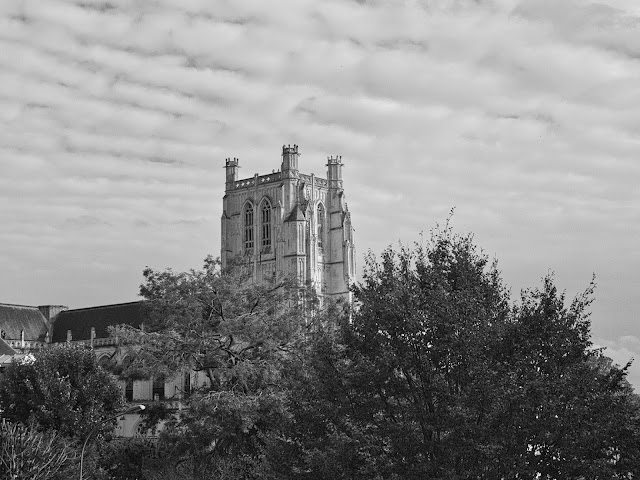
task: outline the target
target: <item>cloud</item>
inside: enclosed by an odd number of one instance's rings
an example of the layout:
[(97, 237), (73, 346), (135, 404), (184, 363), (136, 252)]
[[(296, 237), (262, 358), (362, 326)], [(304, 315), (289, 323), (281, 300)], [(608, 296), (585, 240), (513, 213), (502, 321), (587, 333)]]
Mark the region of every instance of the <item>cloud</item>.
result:
[(408, 244), (456, 209), (453, 226), (476, 234), (477, 242), (498, 259), (513, 291), (536, 284), (549, 268), (556, 271), (559, 285), (571, 293), (583, 290), (595, 270), (599, 281), (593, 326), (595, 336), (614, 342), (626, 335), (640, 336), (635, 323), (640, 266), (637, 243), (640, 232), (640, 135), (638, 37), (640, 10), (634, 1), (610, 0), (598, 2), (535, 0), (456, 1), (256, 1), (160, 0), (152, 3), (123, 0), (4, 0), (0, 9), (0, 218), (2, 222), (0, 267), (9, 274), (0, 283), (6, 301), (39, 304), (46, 300), (78, 306), (134, 299), (144, 264), (177, 269), (196, 266), (207, 253), (218, 252), (224, 157), (239, 156), (244, 178), (278, 168), (281, 143), (297, 143), (302, 147), (301, 170), (324, 176), (327, 155), (343, 155), (346, 192), (355, 225), (357, 250), (378, 252), (400, 239)]
[(609, 357), (617, 364), (622, 367), (626, 366), (628, 362), (632, 362), (631, 366), (628, 372), (628, 381), (637, 388), (640, 384), (640, 364), (637, 362), (640, 361), (640, 338), (633, 335), (626, 335), (613, 339), (595, 339), (595, 347), (605, 347), (604, 354)]

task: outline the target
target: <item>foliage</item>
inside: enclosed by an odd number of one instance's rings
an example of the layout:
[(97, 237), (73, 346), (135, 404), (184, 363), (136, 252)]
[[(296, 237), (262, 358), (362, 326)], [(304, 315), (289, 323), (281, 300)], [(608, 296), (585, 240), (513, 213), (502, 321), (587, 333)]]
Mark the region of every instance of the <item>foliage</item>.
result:
[(342, 323), (342, 329), (321, 329), (311, 340), (297, 374), (297, 384), (290, 402), (294, 420), (289, 425), (288, 442), (281, 443), (280, 462), (273, 467), (289, 478), (404, 478), (460, 479), (529, 478), (627, 478), (639, 469), (639, 403), (625, 379), (627, 367), (619, 368), (591, 346), (587, 310), (592, 298), (593, 284), (567, 308), (549, 276), (541, 288), (524, 291), (520, 302), (512, 307), (496, 266), (473, 245), (472, 238), (459, 236), (446, 229), (414, 249), (386, 250), (380, 262), (369, 255), (362, 284), (353, 288), (357, 304), (350, 323)]
[(3, 419), (0, 425), (0, 478), (16, 480), (61, 480), (75, 476), (75, 470), (77, 466), (77, 450), (56, 432), (41, 433), (32, 426), (11, 423)]
[(502, 342), (503, 349), (498, 359), (503, 380), (503, 399), (492, 426), (501, 452), (500, 471), (512, 474), (540, 475), (544, 478), (626, 478), (629, 472), (640, 471), (640, 431), (638, 398), (625, 378), (630, 363), (621, 368), (615, 365), (598, 350), (591, 348), (588, 306), (592, 303), (594, 282), (566, 308), (564, 294), (558, 294), (551, 277), (546, 277), (541, 288), (523, 292), (520, 304), (513, 308), (513, 321), (505, 333)]
[[(223, 270), (219, 261), (208, 257), (202, 270), (183, 272), (144, 270), (145, 282), (141, 287), (141, 294), (147, 299), (149, 324), (140, 329), (120, 325), (116, 334), (131, 346), (130, 354), (133, 360), (125, 375), (164, 375), (168, 378), (177, 372), (193, 369), (207, 379), (185, 401), (187, 407), (180, 415), (166, 423), (160, 439), (171, 447), (177, 463), (189, 462), (195, 471), (203, 473), (220, 466), (229, 458), (254, 458), (259, 452), (263, 436), (279, 428), (287, 414), (282, 367), (287, 358), (295, 354), (304, 323), (299, 300), (300, 292), (286, 281), (272, 281), (262, 285), (253, 283), (251, 266), (239, 262)], [(245, 461), (245, 468), (253, 465), (252, 461)]]
[[(97, 425), (120, 409), (122, 404), (122, 394), (115, 377), (104, 370), (98, 365), (93, 351), (81, 348), (63, 345), (56, 345), (35, 354), (35, 361), (26, 363), (12, 362), (0, 378), (0, 408), (3, 417), (13, 422), (27, 423), (33, 421), (40, 430), (54, 430), (68, 437), (83, 438)], [(114, 424), (105, 424), (100, 427), (97, 433), (106, 433), (112, 430)]]
[(139, 428), (143, 431), (154, 435), (156, 434), (161, 423), (172, 418), (173, 410), (165, 403), (161, 401), (153, 401), (155, 402), (145, 404), (145, 409), (139, 413), (140, 419), (140, 423)]
[[(116, 333), (131, 345), (132, 362), (125, 374), (136, 376), (165, 375), (194, 368), (208, 380), (185, 399), (185, 408), (167, 421), (159, 439), (164, 458), (173, 460), (173, 478), (356, 479), (493, 479), (497, 478), (586, 479), (632, 478), (640, 468), (640, 402), (625, 379), (629, 365), (619, 367), (591, 345), (589, 311), (595, 286), (594, 282), (570, 304), (555, 287), (553, 277), (544, 278), (541, 287), (522, 291), (519, 302), (513, 303), (498, 270), (474, 244), (472, 237), (455, 235), (448, 226), (414, 248), (387, 249), (380, 260), (369, 254), (362, 282), (354, 287), (355, 308), (347, 314), (331, 303), (324, 311), (302, 314), (300, 293), (285, 282), (259, 286), (252, 283), (251, 267), (240, 262), (223, 271), (217, 261), (207, 257), (203, 270), (180, 273), (147, 269), (141, 292), (148, 300), (150, 323), (140, 330), (121, 326)], [(167, 419), (167, 412), (159, 411), (151, 417)]]
[(100, 444), (93, 460), (92, 470), (96, 480), (146, 480), (153, 477), (151, 472), (167, 467), (162, 460), (161, 455), (154, 441), (143, 438), (128, 438), (126, 439), (114, 439)]

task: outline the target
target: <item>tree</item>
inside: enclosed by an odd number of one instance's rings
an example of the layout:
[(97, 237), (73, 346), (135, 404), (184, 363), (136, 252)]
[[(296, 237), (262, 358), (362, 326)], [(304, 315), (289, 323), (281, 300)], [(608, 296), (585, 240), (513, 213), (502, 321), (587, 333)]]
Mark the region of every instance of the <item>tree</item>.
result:
[(384, 251), (380, 262), (368, 256), (363, 282), (354, 288), (356, 306), (351, 322), (342, 322), (342, 328), (319, 332), (309, 346), (291, 404), (294, 420), (290, 424), (289, 458), (293, 467), (280, 466), (289, 478), (325, 479), (327, 464), (332, 478), (375, 478), (490, 479), (499, 478), (584, 479), (627, 478), (638, 470), (640, 419), (638, 400), (625, 379), (626, 367), (617, 367), (591, 345), (588, 308), (592, 300), (593, 284), (568, 307), (549, 277), (544, 280), (542, 289), (525, 290), (519, 303), (512, 306), (497, 269), (474, 245), (470, 236), (457, 236), (448, 229), (436, 232), (426, 245)]
[[(170, 418), (161, 434), (163, 440), (172, 444), (179, 462), (190, 461), (194, 471), (202, 472), (220, 465), (230, 458), (252, 458), (258, 454), (263, 436), (277, 429), (287, 415), (286, 398), (281, 376), (281, 367), (288, 356), (293, 355), (305, 324), (298, 289), (288, 282), (274, 280), (259, 285), (253, 282), (251, 266), (240, 261), (223, 270), (219, 261), (208, 256), (202, 269), (176, 273), (171, 270), (157, 271), (147, 268), (144, 272), (145, 281), (141, 286), (141, 295), (147, 300), (149, 323), (140, 329), (124, 326), (117, 327), (116, 333), (130, 348), (133, 360), (125, 374), (145, 377), (163, 375), (169, 378), (180, 372), (191, 370), (203, 373), (208, 381), (184, 400), (188, 407), (176, 418)], [(246, 461), (246, 468), (254, 468), (252, 461)]]
[(55, 432), (42, 433), (37, 431), (34, 427), (11, 423), (3, 419), (0, 423), (0, 478), (15, 480), (62, 480), (75, 476), (75, 469), (77, 465), (77, 453), (75, 448), (67, 443), (65, 439)]
[(297, 468), (312, 478), (323, 478), (313, 466), (323, 462), (335, 466), (335, 478), (448, 478), (469, 472), (484, 460), (482, 452), (491, 448), (478, 433), (489, 415), (488, 407), (499, 393), (491, 388), (495, 375), (491, 357), (508, 318), (508, 295), (501, 282), (496, 266), (479, 253), (469, 237), (454, 236), (448, 229), (414, 249), (385, 250), (380, 263), (371, 255), (367, 258), (363, 282), (353, 288), (356, 303), (351, 322), (341, 322), (342, 330), (322, 332), (311, 346), (304, 370), (308, 378), (302, 382), (296, 402), (297, 428), (294, 435), (303, 446), (302, 462)]
[[(81, 439), (105, 419), (115, 414), (122, 407), (122, 393), (115, 377), (98, 366), (93, 350), (63, 345), (56, 345), (35, 354), (34, 359), (14, 361), (10, 364), (0, 378), (0, 409), (3, 418), (15, 423), (35, 423), (39, 430), (56, 431), (67, 437)], [(111, 432), (114, 423), (102, 425), (97, 434)]]
[(617, 366), (598, 349), (593, 349), (590, 338), (590, 323), (588, 309), (593, 300), (594, 282), (567, 307), (564, 295), (558, 293), (551, 276), (544, 278), (543, 287), (523, 291), (520, 303), (513, 308), (513, 319), (503, 337), (503, 350), (497, 360), (501, 366), (504, 396), (493, 426), (503, 453), (501, 465), (502, 471), (546, 478), (630, 478), (629, 474), (640, 470), (640, 431), (638, 398), (625, 378), (631, 362), (623, 367)]

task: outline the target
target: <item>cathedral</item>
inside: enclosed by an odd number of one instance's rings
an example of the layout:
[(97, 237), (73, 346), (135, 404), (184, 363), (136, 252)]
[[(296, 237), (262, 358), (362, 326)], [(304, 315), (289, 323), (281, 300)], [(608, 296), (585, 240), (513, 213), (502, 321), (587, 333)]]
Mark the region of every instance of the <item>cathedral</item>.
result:
[(326, 178), (317, 177), (313, 174), (304, 174), (299, 171), (299, 150), (297, 145), (283, 146), (280, 169), (271, 173), (240, 179), (238, 172), (240, 167), (238, 158), (225, 160), (226, 179), (221, 222), (221, 259), (224, 267), (231, 257), (242, 256), (252, 263), (254, 281), (261, 282), (273, 278), (292, 277), (301, 286), (309, 285), (321, 299), (351, 300), (349, 286), (355, 278), (353, 230), (344, 192), (341, 157), (328, 157)]
[[(355, 250), (352, 227), (343, 187), (341, 157), (328, 157), (326, 178), (300, 173), (298, 168), (299, 156), (298, 146), (283, 146), (280, 169), (268, 174), (239, 179), (239, 159), (227, 159), (224, 167), (226, 171), (225, 193), (222, 203), (221, 234), (221, 260), (224, 267), (232, 258), (239, 257), (253, 265), (253, 282), (292, 277), (300, 287), (311, 287), (322, 301), (351, 301), (350, 286), (355, 279)], [(142, 301), (69, 310), (63, 305), (28, 306), (0, 303), (0, 373), (13, 360), (47, 347), (53, 343), (67, 343), (92, 349), (101, 365), (126, 363), (128, 354), (117, 338), (110, 335), (108, 326), (126, 324), (140, 328), (149, 320)], [(171, 379), (128, 380), (120, 382), (125, 401), (139, 403), (162, 401), (170, 409), (179, 409), (184, 394), (205, 381), (202, 371), (179, 372)], [(116, 436), (134, 436), (144, 434), (138, 414), (125, 414), (118, 420)]]

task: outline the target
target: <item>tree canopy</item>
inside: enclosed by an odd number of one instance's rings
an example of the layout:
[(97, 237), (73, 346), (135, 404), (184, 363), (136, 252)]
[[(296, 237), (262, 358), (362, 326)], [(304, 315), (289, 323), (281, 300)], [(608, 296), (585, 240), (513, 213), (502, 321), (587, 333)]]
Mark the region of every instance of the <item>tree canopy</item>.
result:
[[(39, 429), (55, 431), (66, 437), (83, 439), (96, 425), (118, 412), (122, 405), (122, 393), (116, 378), (98, 365), (93, 350), (64, 345), (54, 345), (37, 353), (32, 357), (12, 362), (0, 376), (0, 410), (2, 417), (12, 422), (28, 424), (33, 421)], [(102, 426), (98, 432), (107, 433), (113, 428), (113, 424)]]
[(117, 333), (130, 347), (134, 360), (125, 374), (147, 376), (195, 369), (208, 378), (203, 387), (184, 400), (186, 408), (168, 420), (160, 437), (177, 464), (190, 465), (193, 475), (215, 475), (226, 478), (317, 479), (436, 479), (447, 480), (513, 478), (532, 479), (629, 479), (640, 469), (640, 403), (626, 379), (628, 365), (617, 366), (591, 343), (589, 310), (595, 289), (594, 281), (570, 303), (557, 289), (552, 276), (545, 277), (539, 287), (524, 290), (516, 302), (504, 285), (498, 267), (475, 245), (471, 236), (456, 235), (448, 226), (412, 247), (388, 248), (380, 258), (368, 255), (362, 281), (353, 287), (355, 304), (348, 313), (326, 301), (324, 309), (311, 308), (295, 286), (286, 282), (253, 283), (251, 265), (240, 262), (222, 270), (219, 261), (207, 257), (203, 269), (179, 273), (146, 269), (141, 293), (148, 301), (150, 321), (142, 330), (122, 326)]
[(588, 307), (592, 301), (594, 284), (567, 306), (563, 294), (558, 293), (551, 276), (544, 279), (541, 287), (523, 291), (519, 302), (511, 302), (495, 263), (490, 263), (468, 236), (458, 236), (447, 229), (435, 233), (429, 241), (411, 248), (387, 249), (379, 262), (372, 254), (367, 259), (363, 281), (354, 287), (356, 305), (350, 321), (337, 331), (321, 331), (309, 346), (295, 398), (291, 437), (299, 447), (292, 450), (290, 478), (326, 478), (322, 465), (330, 465), (331, 478), (417, 478), (450, 479), (541, 478), (545, 479), (628, 478), (640, 469), (638, 448), (640, 437), (638, 399), (625, 378), (628, 366), (618, 367), (591, 345)]
[(145, 281), (141, 286), (141, 295), (146, 299), (150, 322), (140, 329), (124, 326), (117, 328), (117, 335), (131, 346), (130, 351), (133, 360), (125, 374), (139, 376), (164, 375), (168, 378), (189, 369), (202, 373), (207, 380), (183, 400), (187, 407), (178, 418), (169, 418), (161, 434), (163, 441), (171, 443), (179, 462), (188, 460), (194, 464), (194, 471), (218, 467), (229, 457), (256, 454), (260, 446), (261, 437), (279, 426), (286, 415), (286, 388), (282, 378), (282, 367), (286, 359), (296, 353), (305, 323), (299, 298), (300, 292), (287, 281), (274, 280), (258, 285), (252, 282), (252, 266), (239, 262), (223, 270), (219, 261), (208, 256), (201, 270), (176, 273), (171, 270), (157, 271), (149, 268), (144, 271)]

